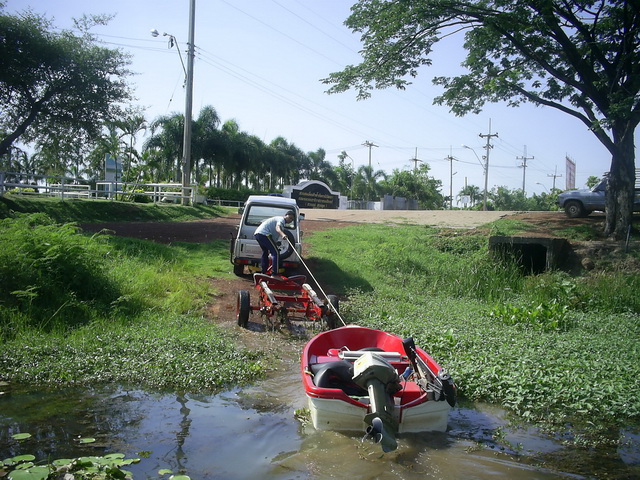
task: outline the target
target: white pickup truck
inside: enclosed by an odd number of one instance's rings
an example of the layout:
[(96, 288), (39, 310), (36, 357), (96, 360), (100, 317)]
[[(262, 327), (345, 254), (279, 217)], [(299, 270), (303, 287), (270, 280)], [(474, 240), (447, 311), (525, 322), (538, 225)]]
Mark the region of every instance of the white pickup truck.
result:
[(295, 200), (290, 198), (267, 195), (253, 195), (248, 197), (242, 210), (242, 216), (235, 235), (231, 240), (230, 250), (234, 273), (239, 276), (243, 275), (246, 267), (249, 273), (260, 271), (262, 251), (254, 237), (255, 230), (263, 220), (275, 216), (282, 216), (291, 209), (295, 212), (295, 219), (290, 223), (285, 225), (285, 233), (289, 241), (281, 241), (277, 243), (285, 272), (297, 270), (300, 264), (300, 256), (302, 252), (300, 222), (305, 217), (300, 212)]

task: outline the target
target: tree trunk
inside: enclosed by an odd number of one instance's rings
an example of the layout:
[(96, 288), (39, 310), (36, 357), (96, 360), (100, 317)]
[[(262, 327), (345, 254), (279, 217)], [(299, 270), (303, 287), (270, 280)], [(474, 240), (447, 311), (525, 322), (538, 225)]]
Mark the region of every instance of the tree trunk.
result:
[(633, 129), (621, 128), (624, 134), (617, 136), (617, 128), (613, 129), (615, 148), (613, 153), (608, 183), (607, 185), (605, 234), (612, 240), (625, 240), (632, 222), (635, 187), (635, 162)]

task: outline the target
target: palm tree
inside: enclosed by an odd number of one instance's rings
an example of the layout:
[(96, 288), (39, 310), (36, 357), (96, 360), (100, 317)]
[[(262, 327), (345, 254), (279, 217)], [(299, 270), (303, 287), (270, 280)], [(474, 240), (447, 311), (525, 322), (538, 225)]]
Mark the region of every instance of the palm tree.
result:
[(129, 139), (127, 147), (127, 157), (128, 159), (124, 174), (124, 178), (127, 180), (131, 180), (129, 176), (133, 161), (133, 157), (138, 155), (134, 148), (136, 137), (140, 132), (147, 130), (148, 126), (144, 115), (138, 111), (130, 110), (125, 113), (124, 118), (115, 122), (115, 124), (122, 132), (121, 137), (129, 136)]
[(377, 183), (378, 179), (386, 179), (386, 173), (382, 170), (378, 170), (374, 172), (372, 167), (363, 165), (363, 166), (358, 167), (355, 185), (366, 201), (370, 201), (371, 198), (375, 198), (379, 192), (379, 186)]
[(470, 202), (471, 202), (470, 206), (476, 205), (477, 201), (484, 197), (483, 196), (479, 187), (474, 185), (467, 185), (459, 191), (458, 197), (466, 196), (470, 197)]
[(308, 176), (309, 179), (316, 180), (321, 180), (330, 185), (334, 183), (337, 179), (337, 175), (330, 162), (326, 161), (326, 150), (319, 148), (314, 152), (310, 152), (306, 155), (310, 160), (311, 166), (311, 170)]
[(217, 157), (225, 148), (223, 137), (218, 129), (221, 121), (214, 107), (210, 106), (206, 106), (201, 109), (198, 118), (194, 123), (192, 134), (192, 160), (192, 170), (195, 170), (196, 183), (200, 184), (200, 160), (203, 160), (203, 165), (208, 167), (209, 173), (209, 184), (211, 187), (213, 166)]
[(163, 166), (162, 180), (177, 180), (181, 178), (181, 160), (183, 137), (184, 115), (175, 113), (171, 115), (160, 116), (153, 121), (150, 126), (151, 135), (144, 145), (144, 150), (151, 149), (155, 149), (162, 159)]

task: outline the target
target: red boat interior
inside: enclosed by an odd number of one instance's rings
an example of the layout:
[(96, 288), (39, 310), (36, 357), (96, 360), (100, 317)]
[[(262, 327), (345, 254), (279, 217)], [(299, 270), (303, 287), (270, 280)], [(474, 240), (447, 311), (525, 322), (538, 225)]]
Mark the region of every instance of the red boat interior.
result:
[[(374, 351), (381, 354), (396, 370), (400, 376), (402, 389), (394, 395), (400, 398), (400, 402), (405, 405), (420, 399), (425, 395), (416, 382), (403, 380), (402, 375), (411, 364), (404, 350), (401, 338), (381, 331), (360, 327), (347, 326), (320, 334), (307, 344), (303, 353), (302, 368), (306, 391), (309, 395), (326, 398), (341, 398), (348, 401), (346, 397), (368, 396), (368, 392), (353, 382), (353, 361), (364, 351)], [(438, 365), (423, 351), (418, 349), (420, 356), (438, 371)]]

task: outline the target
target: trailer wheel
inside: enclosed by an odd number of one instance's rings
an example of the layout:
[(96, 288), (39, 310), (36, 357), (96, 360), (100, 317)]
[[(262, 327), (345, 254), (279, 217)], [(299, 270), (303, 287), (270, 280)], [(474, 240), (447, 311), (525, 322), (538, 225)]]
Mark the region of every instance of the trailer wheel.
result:
[(237, 323), (241, 328), (246, 328), (248, 324), (249, 315), (251, 311), (250, 300), (250, 296), (249, 291), (245, 290), (241, 290), (238, 292), (237, 303)]
[(324, 317), (328, 329), (332, 329), (336, 328), (338, 324), (339, 304), (339, 298), (335, 295), (328, 295), (327, 298), (332, 310), (330, 314)]

